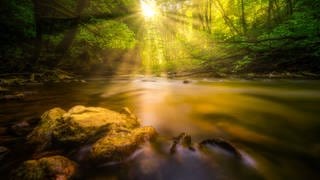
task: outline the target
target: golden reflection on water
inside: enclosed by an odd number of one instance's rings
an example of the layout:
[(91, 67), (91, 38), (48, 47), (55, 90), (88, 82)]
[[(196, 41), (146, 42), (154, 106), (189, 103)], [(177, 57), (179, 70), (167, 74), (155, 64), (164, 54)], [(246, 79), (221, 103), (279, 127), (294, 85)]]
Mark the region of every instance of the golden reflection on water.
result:
[[(153, 125), (160, 134), (170, 138), (184, 132), (190, 134), (195, 143), (205, 139), (215, 137), (221, 137), (230, 141), (244, 153), (248, 155), (247, 161), (266, 179), (300, 179), (304, 177), (317, 177), (317, 171), (312, 165), (320, 158), (319, 153), (319, 131), (320, 123), (319, 118), (320, 88), (316, 82), (298, 84), (283, 82), (260, 82), (229, 80), (207, 82), (203, 81), (183, 84), (181, 80), (142, 77), (128, 80), (89, 83), (80, 87), (49, 87), (41, 92), (38, 97), (44, 96), (46, 98), (35, 101), (42, 103), (41, 112), (51, 108), (46, 106), (60, 106), (63, 102), (66, 109), (78, 104), (104, 107), (119, 110), (125, 105), (134, 112), (144, 125)], [(209, 165), (201, 165), (221, 169), (227, 173), (240, 173), (242, 164), (236, 165), (231, 162), (224, 164), (218, 163), (232, 160), (228, 159), (219, 159), (220, 154), (215, 154), (212, 161), (206, 161)], [(147, 174), (160, 167), (155, 162), (162, 162), (162, 158), (154, 160), (151, 158), (156, 158), (153, 151), (147, 151), (145, 160), (141, 161), (139, 166), (144, 169), (143, 173)], [(30, 102), (28, 106), (23, 106), (25, 112), (39, 111), (39, 104)], [(190, 163), (204, 163), (185, 154), (191, 161), (182, 161)], [(170, 167), (183, 169), (179, 164), (175, 164)], [(184, 167), (188, 169), (193, 167)]]
[[(141, 119), (144, 124), (155, 126), (160, 132), (175, 135), (181, 132), (188, 132), (197, 142), (203, 138), (218, 137), (223, 137), (232, 141), (250, 157), (256, 162), (256, 167), (261, 174), (268, 179), (280, 179), (287, 176), (291, 173), (296, 174), (300, 174), (292, 171), (300, 166), (297, 160), (292, 161), (286, 157), (282, 158), (280, 163), (291, 162), (284, 167), (277, 169), (273, 161), (270, 161), (270, 153), (280, 152), (277, 156), (284, 156), (286, 151), (291, 151), (298, 156), (302, 154), (315, 154), (305, 147), (306, 144), (313, 145), (305, 137), (299, 134), (312, 127), (315, 123), (319, 124), (313, 113), (303, 111), (299, 106), (292, 105), (286, 100), (297, 99), (303, 99), (308, 102), (308, 100), (316, 99), (320, 100), (320, 95), (314, 90), (307, 91), (303, 90), (273, 87), (250, 87), (232, 86), (221, 83), (217, 85), (211, 84), (210, 87), (195, 83), (186, 85), (180, 82), (173, 82), (169, 80), (159, 80), (152, 82), (135, 81), (130, 85), (144, 90), (135, 101), (136, 107), (135, 111)], [(257, 146), (259, 150), (263, 150), (267, 152), (268, 156), (263, 153), (256, 152), (251, 145)], [(306, 169), (306, 174), (313, 174), (314, 173)], [(280, 176), (276, 176), (276, 172), (280, 173), (285, 172)]]

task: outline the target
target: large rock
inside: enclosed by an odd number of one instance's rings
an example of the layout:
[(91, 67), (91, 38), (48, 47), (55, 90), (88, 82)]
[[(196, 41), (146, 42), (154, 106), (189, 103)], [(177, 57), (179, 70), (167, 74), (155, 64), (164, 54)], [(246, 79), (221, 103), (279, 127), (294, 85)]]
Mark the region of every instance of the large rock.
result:
[(59, 108), (54, 108), (52, 109), (47, 111), (41, 116), (41, 120), (39, 124), (27, 137), (28, 143), (38, 145), (38, 149), (41, 150), (51, 145), (51, 140), (53, 131), (57, 128), (58, 124), (58, 120), (63, 118), (63, 116), (66, 112), (63, 109)]
[(16, 171), (15, 169), (14, 177), (11, 179), (24, 180), (37, 180), (50, 179), (63, 180), (70, 179), (75, 175), (77, 167), (76, 163), (62, 156), (50, 156), (52, 157), (48, 157), (42, 158), (38, 160), (31, 160), (25, 161)]
[(100, 132), (106, 132), (112, 130), (132, 129), (139, 126), (139, 123), (136, 118), (123, 113), (119, 113), (108, 109), (97, 107), (93, 107), (75, 106), (66, 113), (61, 120), (62, 125), (54, 130), (53, 135), (56, 140), (63, 143), (79, 143), (83, 142), (96, 135)]
[(154, 138), (157, 134), (156, 130), (152, 127), (140, 127), (142, 128), (137, 128), (129, 132), (113, 132), (98, 140), (93, 146), (90, 153), (91, 159), (98, 162), (105, 161), (120, 161), (124, 159), (134, 152), (141, 144)]
[(54, 141), (58, 144), (78, 145), (87, 141), (91, 139), (97, 138), (99, 135), (102, 136), (106, 134), (110, 131), (114, 132), (123, 131), (129, 131), (139, 126), (139, 123), (136, 117), (126, 108), (124, 109), (123, 113), (119, 113), (108, 109), (97, 107), (93, 107), (75, 106), (67, 112), (59, 108), (55, 108), (50, 110), (46, 112), (42, 115), (41, 120), (39, 126), (34, 129), (28, 136), (28, 142), (32, 144), (36, 144), (39, 146), (38, 150), (42, 150), (50, 146)]
[(93, 144), (92, 150), (86, 155), (95, 161), (121, 160), (127, 157), (139, 147), (143, 143), (153, 138), (157, 134), (155, 129), (151, 127), (139, 127), (139, 123), (135, 115), (132, 114), (128, 108), (124, 108), (121, 113), (116, 112), (108, 109), (97, 107), (93, 107), (75, 106), (66, 112), (59, 108), (55, 108), (45, 112), (39, 125), (28, 137), (29, 143), (38, 144), (40, 148), (38, 150), (43, 151), (45, 148), (52, 147), (59, 149), (69, 147), (73, 149), (83, 144)]

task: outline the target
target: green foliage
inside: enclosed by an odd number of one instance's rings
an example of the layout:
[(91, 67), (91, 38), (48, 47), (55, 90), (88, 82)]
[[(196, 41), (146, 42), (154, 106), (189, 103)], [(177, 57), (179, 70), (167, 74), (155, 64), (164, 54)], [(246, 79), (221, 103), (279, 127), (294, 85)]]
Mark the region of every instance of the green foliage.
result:
[(43, 41), (50, 45), (50, 47), (57, 47), (61, 41), (62, 41), (64, 37), (64, 33), (60, 33), (58, 34), (50, 34), (52, 35), (47, 34), (43, 35)]
[(122, 49), (133, 48), (135, 44), (135, 34), (125, 24), (110, 20), (111, 21), (99, 20), (93, 19), (94, 22), (89, 25), (80, 25), (78, 32), (71, 48), (70, 53), (71, 57), (77, 57), (82, 56), (83, 52), (87, 52), (98, 53), (99, 51), (111, 48), (116, 49)]
[(95, 22), (94, 24), (80, 26), (79, 31), (79, 33), (75, 41), (76, 44), (85, 44), (88, 46), (101, 49), (111, 48), (122, 49), (130, 48), (134, 47), (135, 43), (135, 34), (128, 27), (128, 26), (122, 23), (116, 21), (108, 20), (110, 21), (102, 20), (91, 20)]
[(117, 14), (126, 13), (122, 11), (126, 11), (129, 7), (127, 6), (132, 6), (134, 1), (130, 0), (95, 0), (93, 1), (89, 1), (88, 6), (87, 6), (82, 14), (85, 16), (89, 16), (93, 17), (103, 15), (113, 14)]
[[(276, 65), (264, 64), (267, 60), (275, 64), (299, 64), (305, 59), (318, 59), (320, 55), (320, 17), (319, 12), (320, 0), (262, 0), (258, 1), (252, 0), (162, 0), (156, 1), (161, 15), (150, 21), (143, 21), (143, 17), (137, 18), (140, 14), (136, 12), (139, 1), (133, 0), (97, 0), (93, 1), (79, 0), (59, 0), (48, 3), (39, 7), (34, 5), (32, 0), (2, 0), (0, 6), (0, 60), (5, 59), (6, 65), (17, 69), (40, 60), (43, 64), (50, 66), (61, 65), (68, 65), (76, 67), (87, 66), (105, 61), (107, 51), (117, 51), (118, 54), (133, 48), (138, 44), (143, 67), (146, 71), (163, 72), (199, 68), (211, 69), (218, 72), (242, 72), (251, 67), (260, 63), (264, 66), (277, 67)], [(320, 62), (312, 61), (311, 66), (320, 67)], [(37, 60), (26, 62), (22, 62), (26, 57)], [(39, 14), (42, 16), (41, 21), (34, 17)], [(130, 22), (131, 18), (135, 17), (136, 21)], [(36, 25), (41, 31), (36, 33)], [(136, 30), (131, 30), (128, 25)]]
[(247, 65), (251, 63), (253, 59), (251, 57), (247, 56), (243, 57), (243, 58), (244, 59), (236, 61), (234, 64), (233, 72), (238, 72), (244, 69)]
[(0, 26), (2, 30), (0, 32), (0, 39), (4, 39), (9, 40), (10, 38), (10, 41), (20, 38), (31, 38), (35, 36), (35, 22), (34, 17), (33, 4), (31, 0), (6, 0), (0, 4), (1, 5), (0, 10)]

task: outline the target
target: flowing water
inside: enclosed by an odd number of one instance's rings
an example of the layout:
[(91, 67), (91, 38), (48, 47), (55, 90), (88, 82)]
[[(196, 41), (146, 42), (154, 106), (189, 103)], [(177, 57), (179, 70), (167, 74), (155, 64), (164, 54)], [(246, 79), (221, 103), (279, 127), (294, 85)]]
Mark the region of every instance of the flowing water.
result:
[[(282, 80), (259, 80), (255, 81), (243, 80), (194, 80), (190, 83), (185, 84), (180, 80), (173, 80), (161, 78), (145, 78), (126, 78), (92, 79), (85, 83), (56, 84), (28, 87), (22, 90), (34, 92), (21, 101), (0, 102), (0, 127), (8, 127), (17, 122), (38, 117), (45, 111), (54, 107), (60, 107), (68, 109), (75, 105), (96, 106), (104, 107), (118, 111), (123, 107), (129, 107), (139, 118), (143, 125), (152, 125), (163, 137), (168, 138), (176, 136), (183, 132), (190, 134), (195, 145), (202, 140), (210, 138), (224, 138), (237, 147), (243, 158), (238, 159), (222, 149), (212, 148), (205, 152), (193, 151), (179, 147), (174, 155), (169, 155), (170, 141), (156, 144), (148, 144), (136, 152), (127, 163), (114, 165), (106, 164), (100, 167), (82, 171), (80, 178), (87, 179), (217, 179), (320, 179), (320, 81)], [(24, 140), (7, 145), (12, 149), (20, 147)], [(31, 158), (21, 152), (20, 160)], [(8, 169), (14, 169), (17, 164), (13, 162)], [(18, 155), (19, 150), (15, 150)]]

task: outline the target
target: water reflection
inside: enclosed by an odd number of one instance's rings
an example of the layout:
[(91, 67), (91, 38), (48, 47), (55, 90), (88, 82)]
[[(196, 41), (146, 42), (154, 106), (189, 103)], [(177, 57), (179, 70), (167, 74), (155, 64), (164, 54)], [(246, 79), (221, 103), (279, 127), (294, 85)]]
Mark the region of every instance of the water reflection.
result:
[(182, 132), (186, 132), (192, 136), (194, 142), (213, 137), (222, 137), (234, 143), (240, 150), (244, 158), (241, 162), (215, 149), (207, 153), (191, 152), (186, 149), (178, 149), (178, 153), (172, 156), (168, 155), (170, 144), (162, 143), (155, 145), (148, 145), (125, 165), (118, 165), (121, 167), (106, 167), (96, 170), (85, 176), (91, 179), (96, 179), (109, 177), (117, 179), (254, 179), (303, 179), (307, 177), (314, 179), (320, 178), (318, 174), (320, 170), (320, 152), (319, 137), (320, 123), (319, 119), (320, 111), (320, 83), (316, 81), (305, 82), (275, 81), (239, 81), (235, 80), (219, 81), (200, 81), (189, 84), (184, 84), (179, 80), (170, 80), (158, 78), (147, 79), (143, 78), (133, 79), (110, 80), (103, 79), (91, 81), (87, 84), (71, 84), (67, 86), (58, 84), (41, 87), (33, 87), (29, 89), (38, 93), (28, 97), (24, 102), (1, 102), (0, 107), (1, 126), (10, 126), (15, 122), (28, 118), (39, 117), (41, 113), (48, 109), (58, 106), (67, 109), (75, 105), (80, 104), (87, 106), (101, 106), (115, 110), (119, 110), (125, 106), (130, 108), (139, 118), (144, 125), (153, 125), (163, 136), (172, 137)]

